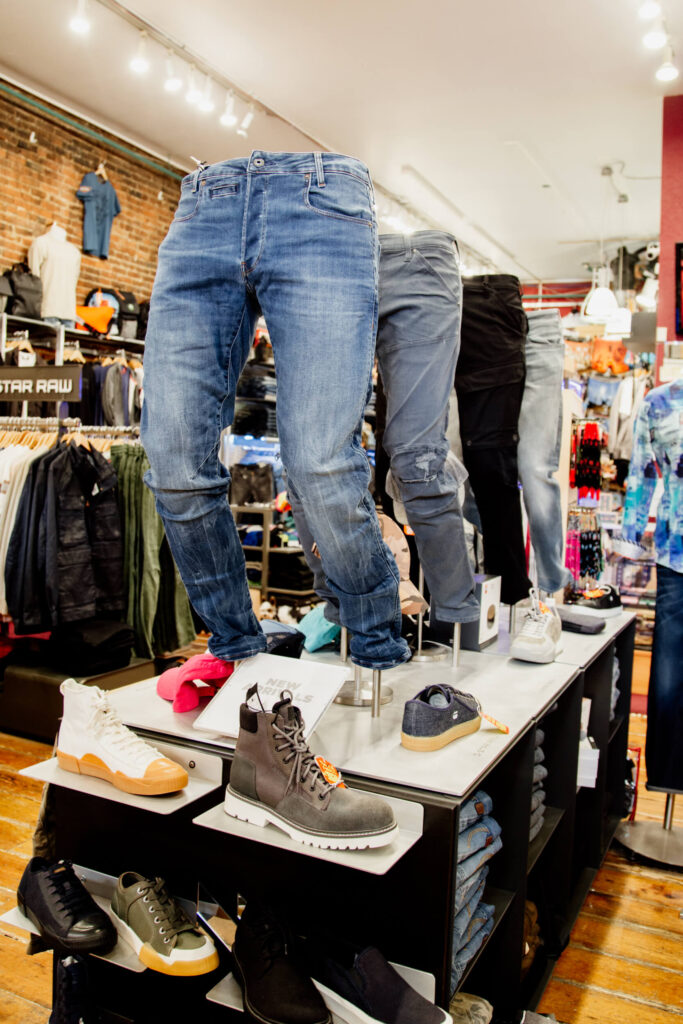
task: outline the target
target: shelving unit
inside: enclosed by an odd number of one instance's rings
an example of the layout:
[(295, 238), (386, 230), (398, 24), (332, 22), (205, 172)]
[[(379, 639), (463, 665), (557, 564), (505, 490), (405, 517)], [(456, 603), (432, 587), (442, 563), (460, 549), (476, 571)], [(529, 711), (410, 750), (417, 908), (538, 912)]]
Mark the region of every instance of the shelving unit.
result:
[[(128, 869), (164, 876), (172, 893), (196, 903), (198, 881), (233, 916), (239, 898), (257, 898), (284, 911), (295, 932), (325, 935), (331, 928), (344, 939), (378, 946), (387, 958), (434, 976), (436, 1001), (445, 1006), (450, 999), (456, 851), (461, 805), (480, 787), (491, 795), (504, 846), (491, 860), (484, 900), (495, 905), (494, 929), (460, 980), (467, 990), (485, 997), (502, 1012), (536, 1005), (607, 847), (622, 794), (626, 725), (609, 722), (612, 664), (616, 653), (622, 669), (618, 718), (628, 709), (630, 678), (627, 667), (633, 644), (633, 619), (626, 616), (578, 664), (528, 665), (498, 656), (463, 651), (458, 667), (405, 665), (386, 673), (396, 696), (380, 719), (372, 720), (368, 712), (332, 705), (311, 738), (311, 747), (333, 760), (353, 787), (397, 801), (419, 825), (399, 850), (384, 849), (394, 859), (375, 874), (352, 852), (335, 856), (298, 847), (274, 829), (240, 830), (223, 812), (222, 799), (233, 756), (232, 746), (219, 737), (202, 736), (154, 695), (152, 679), (112, 693), (112, 700), (123, 718), (147, 736), (176, 743), (188, 759), (204, 751), (221, 764), (220, 784), (172, 813), (163, 814), (56, 784), (57, 854), (112, 876)], [(191, 1014), (209, 1022), (245, 1019), (223, 996), (231, 955), (222, 951), (220, 969), (200, 979), (168, 979), (149, 971), (137, 976), (105, 961), (92, 961), (92, 978), (103, 1007), (127, 1021)], [(429, 682), (444, 679), (477, 695), (494, 715), (511, 726), (507, 736), (486, 727), (432, 754), (417, 754), (400, 746), (397, 727), (405, 700)], [(576, 791), (581, 700), (585, 692), (592, 696), (591, 730), (601, 752), (596, 789)], [(532, 846), (528, 842), (535, 732), (539, 724), (545, 733), (547, 818)], [(526, 900), (537, 903), (544, 942), (527, 976), (521, 977)], [(322, 672), (334, 655), (318, 658)]]
[[(261, 574), (261, 580), (260, 591), (262, 600), (267, 600), (270, 593), (295, 598), (311, 598), (315, 593), (314, 589), (298, 590), (274, 587), (269, 584), (270, 561), (272, 552), (287, 554), (302, 554), (302, 547), (291, 547), (272, 548), (270, 544), (270, 537), (275, 508), (274, 503), (266, 504), (253, 503), (244, 505), (230, 504), (233, 514), (245, 513), (261, 515), (262, 519), (262, 529), (263, 543), (257, 546), (253, 545), (242, 545), (245, 556), (247, 569), (252, 568), (258, 569)], [(249, 556), (260, 553), (260, 559), (255, 560)]]

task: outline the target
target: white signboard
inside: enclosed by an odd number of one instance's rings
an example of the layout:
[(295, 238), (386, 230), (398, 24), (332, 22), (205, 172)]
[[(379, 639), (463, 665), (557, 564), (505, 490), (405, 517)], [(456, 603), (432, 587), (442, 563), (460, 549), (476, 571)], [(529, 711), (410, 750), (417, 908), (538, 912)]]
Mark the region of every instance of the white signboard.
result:
[[(243, 661), (194, 722), (193, 728), (237, 738), (239, 730), (239, 708), (246, 698), (247, 690), (257, 682), (261, 700), (266, 711), (270, 711), (275, 703), (280, 700), (282, 691), (287, 690), (291, 692), (294, 704), (300, 708), (305, 725), (304, 734), (307, 738), (311, 734), (352, 670), (347, 666), (331, 666), (313, 661), (305, 661), (263, 653)], [(253, 696), (250, 703), (250, 707), (258, 708), (258, 698)]]

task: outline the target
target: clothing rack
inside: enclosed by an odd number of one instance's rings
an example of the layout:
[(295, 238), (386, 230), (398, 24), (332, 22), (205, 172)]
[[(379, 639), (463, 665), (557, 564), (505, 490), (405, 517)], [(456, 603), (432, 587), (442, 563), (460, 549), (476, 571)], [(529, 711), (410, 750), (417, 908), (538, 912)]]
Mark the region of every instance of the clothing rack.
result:
[(96, 426), (82, 425), (80, 418), (36, 417), (0, 417), (0, 427), (22, 430), (49, 430), (60, 429), (75, 430), (91, 436), (111, 437), (126, 436), (139, 436), (140, 430), (139, 425), (121, 426)]

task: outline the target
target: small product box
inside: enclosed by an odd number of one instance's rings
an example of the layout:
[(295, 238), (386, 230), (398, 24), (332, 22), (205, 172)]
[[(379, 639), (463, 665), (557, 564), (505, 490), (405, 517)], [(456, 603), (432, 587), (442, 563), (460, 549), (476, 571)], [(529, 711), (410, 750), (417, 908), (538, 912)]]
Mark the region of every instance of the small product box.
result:
[(501, 576), (478, 574), (475, 577), (475, 591), (480, 609), (479, 619), (469, 623), (463, 623), (461, 630), (461, 648), (468, 650), (480, 651), (497, 639), (499, 628), (499, 616), (501, 585)]

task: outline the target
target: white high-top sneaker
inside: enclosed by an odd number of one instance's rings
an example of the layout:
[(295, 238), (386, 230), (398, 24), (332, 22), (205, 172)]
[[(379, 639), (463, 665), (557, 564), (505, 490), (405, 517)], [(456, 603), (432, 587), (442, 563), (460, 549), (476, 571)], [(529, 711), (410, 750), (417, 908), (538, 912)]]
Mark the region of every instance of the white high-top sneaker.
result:
[(561, 651), (562, 624), (553, 599), (549, 599), (545, 602), (540, 602), (536, 588), (530, 588), (530, 601), (521, 630), (513, 639), (510, 649), (511, 658), (537, 663), (551, 663)]
[(178, 791), (187, 785), (188, 777), (186, 770), (168, 758), (121, 723), (120, 719), (110, 704), (106, 693), (95, 686), (86, 686), (68, 678), (61, 685), (60, 690), (64, 698), (63, 714), (57, 742), (57, 755), (59, 766), (65, 770), (104, 779), (125, 792), (142, 795), (161, 795)]

